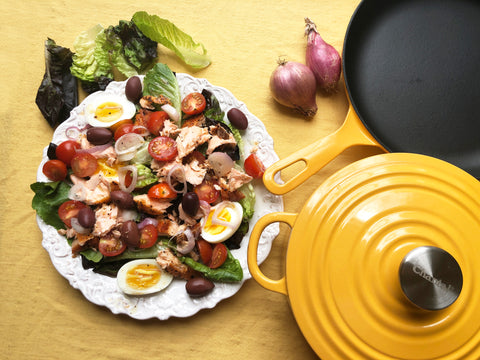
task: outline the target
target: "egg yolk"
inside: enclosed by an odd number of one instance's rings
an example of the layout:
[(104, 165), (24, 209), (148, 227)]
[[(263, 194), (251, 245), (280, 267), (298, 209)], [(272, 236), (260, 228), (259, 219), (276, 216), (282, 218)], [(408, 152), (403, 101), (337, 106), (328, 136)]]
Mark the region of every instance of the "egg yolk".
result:
[(94, 117), (99, 121), (109, 123), (118, 120), (122, 116), (123, 112), (123, 108), (120, 104), (113, 102), (105, 102), (100, 105), (96, 108)]
[(134, 267), (127, 271), (126, 276), (126, 281), (127, 285), (134, 289), (141, 290), (150, 288), (159, 282), (161, 276), (161, 272), (156, 266), (149, 264), (141, 264)]
[[(214, 212), (215, 211), (211, 211), (204, 226), (204, 230), (208, 233), (212, 235), (217, 235), (225, 231), (226, 227), (226, 226), (221, 225), (217, 224), (212, 224), (212, 220)], [(221, 211), (220, 212), (217, 216), (218, 219), (226, 222), (230, 222), (232, 217), (229, 211), (226, 208)]]
[(97, 161), (98, 165), (98, 169), (97, 173), (101, 172), (105, 177), (110, 178), (118, 176), (118, 166), (116, 165), (110, 166), (107, 164), (105, 159), (98, 159)]

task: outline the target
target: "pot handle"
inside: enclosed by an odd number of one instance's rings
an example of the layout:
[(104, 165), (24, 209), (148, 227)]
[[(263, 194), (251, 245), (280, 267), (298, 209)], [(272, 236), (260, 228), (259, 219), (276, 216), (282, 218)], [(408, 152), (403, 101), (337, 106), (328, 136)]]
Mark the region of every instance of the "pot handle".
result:
[[(350, 106), (344, 124), (335, 132), (307, 146), (276, 162), (267, 168), (263, 177), (263, 181), (267, 189), (274, 194), (283, 195), (297, 187), (348, 148), (357, 145), (372, 145), (381, 147), (364, 126), (351, 105)], [(304, 162), (305, 167), (295, 175), (282, 184), (276, 182), (275, 177), (278, 172), (289, 167), (298, 162)]]
[(285, 276), (277, 280), (270, 279), (261, 271), (258, 264), (257, 253), (260, 236), (265, 228), (269, 225), (275, 222), (283, 222), (287, 224), (292, 228), (296, 220), (297, 214), (291, 213), (274, 212), (265, 215), (258, 220), (254, 226), (251, 233), (248, 248), (247, 258), (248, 262), (249, 270), (253, 278), (263, 287), (272, 291), (287, 295), (287, 290)]

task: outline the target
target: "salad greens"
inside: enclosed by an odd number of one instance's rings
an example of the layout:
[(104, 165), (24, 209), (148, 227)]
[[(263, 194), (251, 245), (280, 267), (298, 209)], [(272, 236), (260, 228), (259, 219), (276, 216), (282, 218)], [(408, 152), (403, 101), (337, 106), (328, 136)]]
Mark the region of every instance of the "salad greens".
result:
[(78, 99), (76, 79), (69, 71), (72, 61), (73, 53), (67, 48), (62, 47), (56, 44), (54, 40), (48, 38), (45, 42), (45, 73), (42, 81), (37, 93), (35, 101), (43, 115), (52, 128), (65, 120), (69, 115), (71, 110), (78, 105)]
[(220, 268), (213, 269), (192, 259), (193, 258), (185, 257), (180, 258), (180, 260), (193, 269), (203, 274), (204, 276), (213, 281), (232, 282), (237, 282), (243, 280), (243, 272), (242, 268), (238, 259), (235, 259), (229, 250), (227, 250), (227, 258)]
[(181, 95), (179, 85), (174, 73), (172, 71), (166, 64), (161, 63), (157, 63), (145, 76), (143, 84), (144, 84), (143, 93), (145, 95), (149, 95), (156, 96), (163, 95), (170, 99), (172, 105), (180, 115), (181, 112)]
[(171, 50), (188, 65), (194, 68), (203, 68), (209, 65), (211, 61), (203, 44), (194, 41), (191, 36), (182, 31), (172, 23), (155, 15), (150, 15), (144, 11), (139, 11), (134, 14), (132, 20), (143, 33), (151, 39), (161, 44)]
[(78, 105), (77, 79), (88, 94), (104, 89), (115, 77), (115, 69), (122, 75), (128, 78), (135, 75), (144, 74), (155, 64), (158, 58), (158, 47), (159, 43), (171, 50), (185, 63), (193, 68), (204, 68), (210, 64), (210, 59), (204, 46), (200, 43), (194, 41), (191, 36), (183, 32), (172, 23), (155, 15), (150, 15), (144, 11), (136, 12), (130, 21), (120, 20), (118, 25), (105, 28), (98, 24), (79, 34), (76, 38), (73, 45), (75, 53), (66, 48), (56, 45), (54, 41), (48, 38), (45, 44), (45, 54), (46, 68), (44, 77), (37, 93), (36, 102), (43, 116), (53, 128), (67, 119), (72, 109)]
[(32, 202), (32, 207), (46, 224), (53, 226), (56, 230), (65, 228), (64, 224), (60, 219), (58, 215), (58, 209), (60, 205), (69, 199), (68, 194), (71, 186), (65, 182), (59, 181), (55, 182), (37, 182), (30, 185), (31, 190), (35, 193)]

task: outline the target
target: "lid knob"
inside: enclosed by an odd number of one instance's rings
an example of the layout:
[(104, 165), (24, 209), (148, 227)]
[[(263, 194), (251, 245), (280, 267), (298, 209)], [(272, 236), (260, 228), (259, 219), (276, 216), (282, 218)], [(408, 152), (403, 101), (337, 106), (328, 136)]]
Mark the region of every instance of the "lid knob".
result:
[(411, 251), (406, 255), (401, 264), (399, 270), (400, 283), (404, 293), (410, 301), (422, 309), (431, 310), (440, 310), (449, 306), (454, 303), (460, 294), (463, 284), (463, 279), (462, 272), (459, 265), (452, 255), (442, 249), (431, 246), (422, 246)]

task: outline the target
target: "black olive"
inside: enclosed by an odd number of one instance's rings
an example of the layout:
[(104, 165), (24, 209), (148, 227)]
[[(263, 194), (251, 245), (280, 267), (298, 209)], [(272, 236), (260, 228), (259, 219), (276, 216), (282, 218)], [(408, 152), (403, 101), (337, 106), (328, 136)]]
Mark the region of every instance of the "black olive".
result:
[(199, 198), (197, 194), (193, 192), (188, 192), (183, 196), (182, 201), (182, 206), (183, 210), (187, 215), (192, 216), (192, 217), (196, 215), (199, 208)]
[(92, 228), (95, 224), (96, 220), (94, 211), (89, 207), (88, 206), (79, 210), (78, 215), (77, 213), (77, 218), (80, 225), (85, 228)]
[(236, 108), (232, 108), (227, 112), (227, 116), (231, 124), (236, 128), (240, 130), (244, 130), (247, 129), (248, 125), (248, 120), (244, 113), (243, 112)]
[(47, 155), (49, 159), (56, 159), (56, 150), (57, 146), (56, 144), (51, 142), (47, 150)]
[(115, 190), (110, 193), (110, 197), (112, 202), (120, 208), (123, 209), (128, 209), (133, 208), (135, 203), (134, 202), (132, 194), (129, 193), (121, 190)]
[(111, 141), (113, 137), (113, 133), (107, 128), (97, 127), (93, 127), (89, 129), (86, 131), (87, 140), (94, 145), (102, 145), (106, 144), (110, 141)]

